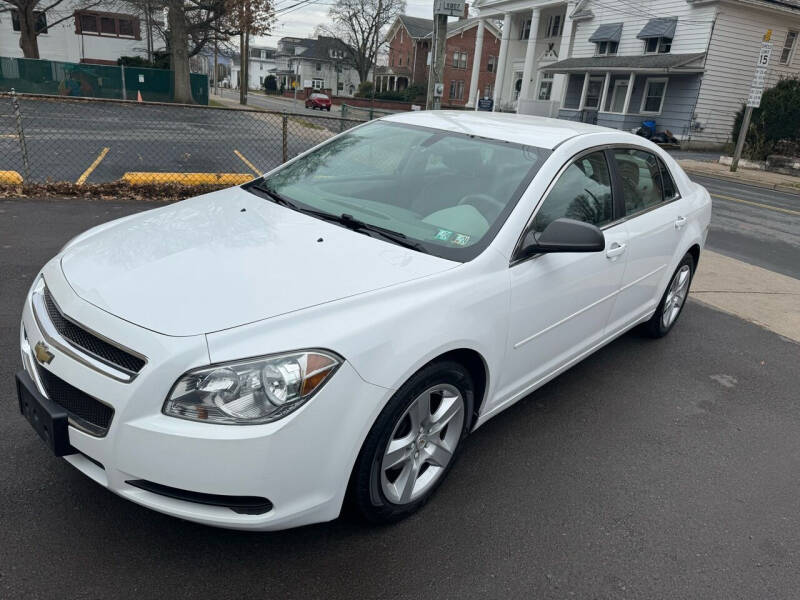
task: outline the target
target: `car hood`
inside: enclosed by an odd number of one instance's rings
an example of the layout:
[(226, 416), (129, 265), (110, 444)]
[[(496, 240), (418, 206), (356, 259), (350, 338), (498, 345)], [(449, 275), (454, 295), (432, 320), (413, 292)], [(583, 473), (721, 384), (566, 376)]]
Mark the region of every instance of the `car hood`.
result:
[(406, 282), (456, 267), (458, 263), (427, 255), (329, 223), (275, 204), (239, 188), (231, 188), (150, 211), (106, 225), (68, 245), (60, 260), (65, 279), (81, 298), (118, 317), (163, 334), (181, 336), (213, 332)]

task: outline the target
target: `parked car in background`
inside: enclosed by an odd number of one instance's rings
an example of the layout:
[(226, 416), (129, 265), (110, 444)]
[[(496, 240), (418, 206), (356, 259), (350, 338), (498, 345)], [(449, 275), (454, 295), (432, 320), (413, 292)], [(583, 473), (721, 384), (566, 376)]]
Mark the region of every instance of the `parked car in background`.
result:
[(326, 94), (318, 93), (313, 93), (305, 100), (305, 108), (317, 109), (330, 111), (332, 104), (331, 99)]
[[(669, 154), (637, 135), (579, 123), (499, 113), (428, 111), (395, 114), (351, 129), (249, 183), (99, 225), (71, 240), (37, 275), (24, 303), (20, 335), (23, 370), (16, 375), (20, 410), (53, 451), (101, 485), (134, 502), (185, 519), (227, 528), (273, 530), (335, 519), (347, 498), (370, 522), (391, 522), (419, 510), (446, 477), (469, 432), (636, 325), (655, 338), (666, 335), (679, 320), (708, 230), (712, 205), (707, 190), (690, 180)], [(618, 365), (614, 377), (640, 367), (635, 356)]]

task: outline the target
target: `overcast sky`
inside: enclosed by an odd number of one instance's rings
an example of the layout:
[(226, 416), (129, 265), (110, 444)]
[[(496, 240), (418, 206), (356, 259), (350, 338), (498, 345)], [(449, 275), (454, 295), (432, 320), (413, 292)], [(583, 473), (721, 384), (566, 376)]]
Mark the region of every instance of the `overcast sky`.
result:
[[(286, 36), (305, 37), (312, 37), (316, 26), (327, 21), (327, 13), (334, 0), (314, 0), (295, 9), (288, 8), (301, 0), (275, 0), (277, 19), (271, 35), (267, 37), (260, 37), (257, 43), (275, 47), (279, 39)], [(406, 0), (407, 4), (406, 14), (431, 19), (433, 4), (432, 0)]]

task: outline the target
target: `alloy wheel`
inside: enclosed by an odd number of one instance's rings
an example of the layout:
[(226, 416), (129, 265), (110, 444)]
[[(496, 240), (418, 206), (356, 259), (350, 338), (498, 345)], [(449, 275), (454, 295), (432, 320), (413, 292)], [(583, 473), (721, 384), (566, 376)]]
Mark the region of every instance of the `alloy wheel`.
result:
[(668, 289), (667, 295), (665, 299), (661, 318), (663, 328), (668, 329), (674, 323), (679, 314), (687, 296), (690, 282), (691, 269), (689, 265), (683, 265), (675, 275)]
[(414, 501), (431, 489), (444, 472), (453, 455), (460, 440), (465, 417), (465, 404), (461, 393), (455, 386), (448, 384), (439, 384), (426, 390), (414, 399), (394, 426), (382, 459), (380, 470), (381, 488), (388, 501), (395, 504), (406, 504)]

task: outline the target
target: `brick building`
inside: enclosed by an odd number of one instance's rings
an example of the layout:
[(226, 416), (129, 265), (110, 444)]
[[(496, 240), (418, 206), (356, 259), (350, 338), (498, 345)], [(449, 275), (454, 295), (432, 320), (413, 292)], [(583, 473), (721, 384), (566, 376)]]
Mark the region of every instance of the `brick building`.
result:
[[(474, 106), (476, 89), (480, 97), (492, 97), (494, 90), (495, 72), (500, 49), (501, 33), (491, 22), (463, 17), (448, 23), (445, 61), (443, 106)], [(388, 65), (377, 69), (376, 85), (379, 91), (392, 90), (402, 90), (412, 85), (427, 86), (429, 54), (433, 43), (433, 20), (400, 15), (391, 26), (387, 34), (389, 45)], [(476, 64), (475, 57), (476, 40), (478, 36), (483, 36), (482, 50), (480, 59)], [(468, 6), (464, 8), (467, 15)]]

